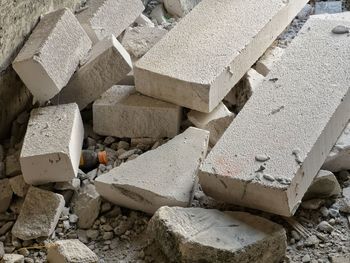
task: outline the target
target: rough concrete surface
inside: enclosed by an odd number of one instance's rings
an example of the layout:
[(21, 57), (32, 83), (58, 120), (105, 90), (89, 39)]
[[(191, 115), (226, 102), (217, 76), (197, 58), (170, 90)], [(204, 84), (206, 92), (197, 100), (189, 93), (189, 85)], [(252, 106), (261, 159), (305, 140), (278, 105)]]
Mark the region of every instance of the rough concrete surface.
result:
[(196, 185), (198, 168), (206, 153), (208, 144), (209, 132), (191, 127), (181, 134), (177, 136), (170, 141), (154, 150), (147, 152), (135, 159), (127, 162), (98, 177), (95, 182), (96, 187), (101, 196), (111, 202), (125, 207), (142, 211), (152, 214), (160, 207), (165, 205), (172, 206), (188, 206), (192, 200), (193, 190)]
[(283, 56), (284, 50), (285, 49), (275, 46), (270, 48), (264, 53), (264, 54), (257, 62), (255, 66), (256, 71), (262, 75), (266, 77), (271, 70), (271, 69), (278, 60)]
[(260, 1), (252, 0), (239, 0), (232, 2), (232, 0), (215, 1), (209, 0), (204, 0), (184, 18), (160, 42), (135, 64), (134, 72), (135, 76), (136, 89), (143, 94), (202, 112), (209, 112), (213, 110), (231, 89), (265, 51), (285, 28), (302, 8), (308, 0), (283, 1), (279, 0), (264, 0)]
[(348, 66), (350, 59), (349, 39), (346, 34), (338, 35), (332, 33), (332, 29), (339, 24), (350, 26), (350, 12), (337, 15), (321, 15), (310, 18), (283, 56), (251, 98), (222, 137), (218, 144), (214, 147), (201, 167), (200, 182), (206, 194), (218, 199), (286, 216), (292, 216), (298, 207), (303, 196), (321, 167), (337, 138), (348, 122), (350, 107), (350, 96), (349, 92), (350, 70)]
[(174, 16), (180, 17), (184, 17), (186, 15), (198, 4), (203, 0), (164, 0), (164, 4), (166, 11)]

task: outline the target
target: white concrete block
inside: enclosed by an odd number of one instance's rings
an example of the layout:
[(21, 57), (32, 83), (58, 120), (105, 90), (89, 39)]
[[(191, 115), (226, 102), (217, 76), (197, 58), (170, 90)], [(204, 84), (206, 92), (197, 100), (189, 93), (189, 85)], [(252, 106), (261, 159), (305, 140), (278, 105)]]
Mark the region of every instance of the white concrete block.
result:
[(308, 189), (303, 199), (304, 200), (316, 199), (321, 198), (326, 198), (340, 195), (341, 191), (341, 188), (337, 179), (333, 173), (329, 171), (324, 170), (320, 170), (314, 179), (312, 183)]
[(101, 196), (111, 202), (121, 206), (146, 212), (152, 214), (159, 208), (164, 205), (171, 206), (181, 206), (185, 207), (191, 204), (192, 197), (192, 193), (197, 181), (197, 174), (199, 166), (206, 154), (209, 136), (209, 132), (195, 128), (189, 128), (184, 132), (156, 149), (146, 152), (135, 159), (127, 162), (98, 177), (95, 182), (96, 187)]
[(20, 213), (12, 229), (12, 233), (14, 236), (23, 240), (30, 240), (35, 239), (41, 237), (49, 237), (53, 232), (57, 224), (62, 211), (64, 207), (65, 203), (63, 196), (49, 191), (44, 190), (34, 187), (30, 187), (24, 202)]
[(9, 207), (11, 203), (13, 192), (11, 188), (10, 182), (9, 179), (3, 179), (1, 180), (0, 181), (0, 213), (2, 213), (6, 212)]
[(20, 157), (20, 161), (24, 179), (26, 183), (35, 185), (53, 182), (62, 182), (71, 180), (77, 175), (84, 134), (84, 130), (82, 121), (77, 104), (66, 104), (63, 105), (40, 108), (32, 110), (26, 134), (24, 140)]
[(203, 0), (164, 0), (164, 4), (166, 11), (174, 16), (180, 17), (184, 17), (187, 14), (198, 4)]
[(208, 113), (204, 113), (192, 110), (187, 114), (189, 120), (198, 128), (206, 130), (210, 132), (210, 144), (215, 145), (227, 128), (232, 122), (235, 116), (232, 112), (229, 111), (225, 105), (221, 102), (212, 112)]
[(114, 86), (102, 95), (100, 99), (96, 100), (93, 106), (93, 126), (94, 130), (97, 134), (109, 136), (134, 138), (145, 137), (156, 138), (169, 137), (173, 137), (178, 134), (181, 121), (181, 107), (136, 93), (134, 86)]
[(93, 48), (86, 63), (76, 72), (68, 84), (54, 99), (54, 103), (62, 104), (76, 102), (81, 110), (98, 98), (108, 89), (112, 86), (123, 80), (132, 69), (132, 64), (131, 59), (128, 53), (122, 45), (117, 40), (112, 34), (96, 44)]
[(338, 139), (325, 161), (325, 162), (322, 167), (323, 169), (328, 170), (333, 172), (337, 172), (341, 171), (350, 170), (350, 124), (349, 122)]
[(202, 112), (210, 112), (220, 103), (230, 90), (244, 75), (286, 27), (307, 2), (306, 0), (283, 1), (279, 0), (237, 0), (233, 4), (232, 0), (215, 1), (209, 0), (204, 0), (195, 8), (151, 50), (135, 64), (134, 70), (136, 89), (143, 94)]
[(300, 203), (303, 196), (317, 174), (340, 133), (348, 122), (350, 109), (350, 68), (346, 65), (350, 64), (350, 48), (346, 34), (338, 35), (331, 32), (333, 28), (339, 24), (350, 25), (350, 12), (337, 15), (313, 16), (304, 26), (299, 34), (287, 49), (281, 60), (277, 63), (261, 86), (256, 91), (208, 156), (201, 167), (200, 182), (205, 193), (217, 199), (286, 216), (293, 215)]
[(286, 247), (286, 234), (283, 227), (264, 218), (243, 212), (233, 212), (229, 211), (223, 212), (213, 209), (169, 207), (164, 206), (160, 208), (151, 219), (148, 226), (148, 232), (151, 237), (160, 247), (169, 260), (169, 262), (209, 262), (224, 263), (228, 262), (251, 263), (255, 262), (264, 263), (280, 262), (285, 255)]
[(69, 9), (62, 9), (45, 15), (38, 24), (13, 63), (13, 67), (17, 73), (36, 99), (40, 101), (46, 101), (52, 98), (66, 85), (76, 69), (81, 59), (87, 54), (91, 47), (91, 41), (73, 14)]
[(256, 62), (255, 69), (257, 72), (266, 77), (276, 63), (276, 62), (280, 60), (284, 53), (285, 49), (275, 46), (270, 48), (269, 48), (260, 59)]
[(78, 20), (82, 25), (86, 32), (89, 36), (93, 43), (97, 43), (99, 41), (112, 34), (117, 37), (131, 24), (135, 21), (144, 10), (144, 6), (140, 0), (90, 0), (89, 3), (89, 8), (78, 14), (77, 15)]

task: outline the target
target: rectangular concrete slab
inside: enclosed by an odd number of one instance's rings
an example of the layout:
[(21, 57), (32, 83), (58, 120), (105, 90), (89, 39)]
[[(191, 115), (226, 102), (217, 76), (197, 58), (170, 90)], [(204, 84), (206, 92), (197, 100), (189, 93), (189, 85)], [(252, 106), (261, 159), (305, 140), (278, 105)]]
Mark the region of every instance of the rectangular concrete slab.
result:
[(232, 87), (236, 84), (272, 43), (291, 21), (307, 2), (307, 0), (295, 0), (291, 1), (275, 0), (225, 0), (219, 1), (203, 0), (172, 30), (136, 64), (134, 71), (137, 90), (143, 94), (202, 112), (210, 112), (219, 104)]
[(52, 98), (66, 85), (76, 69), (81, 59), (87, 54), (91, 47), (91, 41), (73, 14), (69, 9), (61, 9), (44, 16), (39, 23), (18, 55), (13, 63), (13, 67), (17, 73), (36, 99), (40, 101), (46, 101)]
[(135, 138), (145, 137), (154, 138), (172, 137), (176, 136), (179, 132), (181, 121), (181, 107), (173, 104), (142, 95), (136, 92), (134, 86), (120, 86), (116, 85), (103, 94), (101, 98), (95, 101), (93, 105), (93, 127), (95, 132), (100, 135), (120, 137)]
[(20, 162), (24, 179), (26, 183), (35, 185), (53, 182), (62, 182), (71, 180), (77, 175), (84, 134), (84, 130), (82, 121), (78, 107), (75, 103), (41, 108), (32, 110), (26, 134), (24, 140), (20, 157)]
[(73, 76), (66, 87), (53, 99), (53, 103), (58, 104), (62, 104), (76, 102), (81, 110), (89, 104), (101, 96), (105, 91), (125, 78), (132, 69), (132, 63), (129, 54), (113, 35), (111, 35), (94, 45), (92, 50), (86, 62)]
[(286, 216), (292, 216), (299, 205), (304, 194), (319, 170), (340, 133), (348, 122), (350, 109), (350, 48), (348, 34), (333, 34), (332, 29), (340, 24), (350, 27), (350, 12), (337, 15), (324, 15), (312, 17), (304, 26), (300, 33), (286, 50), (284, 55), (250, 99), (220, 140), (212, 150), (201, 167), (200, 182), (205, 193), (217, 199)]
[(154, 150), (148, 151), (135, 159), (124, 163), (108, 172), (98, 177), (95, 182), (96, 188), (102, 197), (109, 201), (118, 205), (152, 214), (162, 206), (180, 206), (185, 207), (190, 205), (193, 195), (193, 190), (197, 183), (197, 174), (199, 166), (206, 154), (207, 150), (209, 135), (207, 131), (191, 127), (165, 144)]

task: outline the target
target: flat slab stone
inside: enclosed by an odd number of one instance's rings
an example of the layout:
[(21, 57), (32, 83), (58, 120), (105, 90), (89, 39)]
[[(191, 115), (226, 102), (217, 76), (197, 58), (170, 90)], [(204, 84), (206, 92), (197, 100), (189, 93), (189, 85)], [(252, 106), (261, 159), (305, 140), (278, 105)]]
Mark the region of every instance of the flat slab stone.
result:
[(63, 105), (40, 108), (32, 110), (26, 134), (24, 140), (20, 157), (20, 161), (24, 179), (26, 183), (36, 185), (54, 182), (62, 182), (71, 180), (77, 175), (84, 134), (83, 124), (77, 104), (73, 103)]
[(332, 33), (332, 29), (339, 24), (350, 26), (350, 12), (337, 15), (327, 15), (313, 16), (304, 26), (299, 34), (287, 49), (284, 55), (272, 70), (263, 83), (254, 93), (248, 102), (229, 127), (203, 163), (199, 176), (201, 185), (206, 194), (217, 199), (286, 216), (293, 215), (300, 203), (303, 196), (317, 174), (340, 133), (348, 122), (350, 109), (349, 85), (350, 81), (350, 48), (347, 34), (340, 35)]
[(134, 138), (147, 137), (153, 138), (174, 137), (179, 133), (182, 111), (181, 107), (173, 104), (142, 95), (136, 92), (134, 86), (124, 86), (116, 85), (104, 93), (93, 105), (93, 129), (97, 134), (109, 136)]
[(208, 144), (209, 132), (191, 127), (181, 134), (154, 150), (149, 151), (141, 155), (135, 159), (127, 162), (98, 177), (95, 182), (96, 188), (102, 197), (115, 204), (132, 209), (143, 211), (152, 214), (160, 207), (165, 205), (172, 206), (180, 206), (187, 207), (191, 202), (194, 188), (196, 185), (197, 179), (196, 179), (199, 166), (206, 154)]
[(80, 61), (87, 54), (91, 47), (91, 41), (72, 12), (68, 9), (61, 9), (56, 11), (43, 16), (43, 17), (12, 64), (14, 69), (37, 100), (44, 101), (51, 99), (66, 85), (76, 69)]
[(219, 104), (229, 91), (244, 75), (306, 4), (307, 0), (284, 1), (278, 0), (240, 0), (236, 1), (228, 0), (219, 1), (203, 0), (172, 30), (152, 49), (136, 63), (134, 69), (136, 89), (143, 94), (202, 112), (210, 112)]
[(112, 34), (118, 37), (128, 26), (134, 22), (143, 11), (144, 7), (143, 3), (139, 0), (93, 0), (89, 1), (89, 6), (90, 7), (76, 15), (86, 32), (94, 43), (99, 41)]
[(266, 263), (279, 262), (284, 257), (286, 248), (286, 234), (283, 227), (266, 219), (243, 212), (221, 212), (217, 210), (210, 210), (198, 208), (161, 207), (152, 218), (148, 226), (148, 231), (151, 237), (158, 243), (165, 254), (171, 262), (199, 263), (200, 262), (232, 262), (249, 263), (253, 262)]
[(3, 258), (0, 261), (2, 263), (22, 263), (26, 262), (24, 260), (24, 256), (19, 254), (4, 254)]
[(24, 202), (20, 213), (12, 229), (12, 233), (14, 236), (23, 240), (30, 240), (35, 239), (41, 237), (49, 237), (53, 232), (57, 224), (62, 211), (64, 207), (65, 203), (63, 196), (49, 191), (44, 190), (34, 187), (30, 187)]

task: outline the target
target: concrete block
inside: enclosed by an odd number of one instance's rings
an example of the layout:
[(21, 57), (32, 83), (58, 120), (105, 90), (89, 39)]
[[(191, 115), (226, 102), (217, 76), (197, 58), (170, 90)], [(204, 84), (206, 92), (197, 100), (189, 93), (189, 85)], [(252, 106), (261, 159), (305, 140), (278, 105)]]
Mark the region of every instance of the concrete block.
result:
[(275, 46), (273, 47), (268, 49), (262, 57), (256, 62), (255, 69), (257, 72), (266, 77), (278, 60), (280, 60), (284, 53), (285, 49)]
[(140, 26), (142, 27), (129, 28), (126, 30), (121, 43), (133, 58), (141, 58), (145, 54), (159, 41), (169, 32), (163, 28), (150, 27)]
[(98, 98), (108, 89), (125, 78), (132, 69), (132, 64), (131, 59), (128, 53), (122, 45), (117, 40), (112, 34), (96, 44), (93, 48), (89, 55), (89, 57), (85, 64), (76, 72), (68, 84), (54, 99), (54, 103), (60, 104), (76, 102), (81, 110)]
[(209, 136), (209, 132), (195, 128), (189, 128), (184, 132), (156, 149), (146, 152), (135, 159), (127, 162), (98, 177), (95, 182), (96, 187), (101, 196), (107, 200), (118, 205), (152, 214), (159, 208), (164, 205), (171, 206), (189, 206), (192, 199), (192, 193), (197, 181), (197, 174), (199, 166), (206, 154)]
[(93, 106), (93, 126), (94, 130), (97, 134), (109, 136), (134, 138), (145, 137), (156, 138), (169, 137), (173, 137), (178, 134), (181, 121), (181, 107), (136, 93), (134, 86), (114, 86), (103, 94), (100, 99), (96, 100)]
[(12, 65), (17, 73), (36, 99), (42, 102), (52, 98), (66, 85), (76, 69), (81, 59), (87, 54), (91, 47), (91, 42), (72, 12), (68, 9), (62, 9), (48, 14), (43, 17), (14, 61)]
[(146, 16), (146, 15), (142, 14), (137, 18), (136, 17), (135, 23), (139, 26), (155, 27), (154, 23)]
[(215, 145), (220, 138), (224, 132), (234, 119), (235, 115), (227, 109), (227, 107), (221, 102), (212, 112), (208, 113), (204, 113), (192, 110), (187, 115), (189, 120), (198, 128), (206, 130), (210, 132), (210, 144)]
[(3, 263), (22, 263), (26, 262), (24, 260), (24, 256), (19, 254), (4, 254), (4, 255), (0, 262)]
[(326, 159), (324, 164), (323, 164), (322, 168), (329, 171), (336, 172), (348, 170), (350, 170), (350, 123), (347, 124), (347, 125), (340, 136)]
[(89, 36), (93, 43), (97, 43), (99, 41), (112, 34), (117, 37), (131, 24), (135, 21), (144, 10), (144, 6), (140, 0), (91, 0), (89, 3), (89, 8), (77, 14), (77, 18), (82, 25), (86, 32)]
[(12, 229), (12, 233), (14, 236), (23, 240), (30, 240), (35, 239), (41, 237), (49, 237), (53, 232), (57, 224), (62, 211), (64, 207), (65, 203), (63, 196), (49, 191), (44, 190), (34, 187), (30, 187), (24, 202), (20, 213)]
[(48, 249), (47, 260), (51, 263), (59, 263), (63, 262), (68, 263), (98, 263), (99, 261), (97, 255), (93, 252), (85, 245), (77, 239), (73, 240), (59, 240), (54, 242)]
[(336, 196), (340, 195), (341, 192), (341, 188), (337, 179), (333, 173), (329, 171), (324, 170), (320, 170), (314, 179), (312, 183), (308, 189), (303, 199), (303, 200), (307, 200), (319, 198), (327, 198), (332, 196)]
[(12, 190), (17, 196), (21, 197), (25, 197), (29, 188), (29, 186), (24, 180), (24, 179), (23, 175), (19, 175), (14, 177), (13, 177), (9, 179), (9, 182)]
[(315, 12), (313, 12), (317, 15), (318, 14), (323, 14), (327, 13), (330, 14), (337, 13), (341, 13), (342, 11), (342, 1), (328, 1), (326, 2), (315, 2)]
[(286, 216), (293, 215), (314, 178), (320, 169), (328, 154), (349, 119), (350, 103), (349, 85), (350, 81), (350, 69), (347, 65), (350, 61), (350, 51), (346, 34), (338, 35), (331, 32), (333, 28), (339, 24), (350, 25), (350, 12), (337, 15), (326, 15), (314, 16), (308, 20), (297, 37), (293, 41), (282, 58), (270, 72), (267, 80), (259, 87), (210, 153), (201, 168), (200, 179), (201, 186), (206, 194), (217, 199)]
[(174, 16), (180, 17), (184, 17), (187, 14), (198, 4), (203, 0), (164, 0), (164, 4), (166, 11)]
[(304, 6), (308, 0), (281, 1), (277, 0), (238, 0), (233, 5), (232, 0), (215, 1), (209, 0), (204, 0), (195, 8), (151, 50), (135, 64), (134, 70), (136, 89), (143, 94), (202, 112), (210, 112), (220, 103), (230, 90), (244, 75)]
[(53, 182), (62, 182), (71, 180), (77, 175), (84, 134), (84, 130), (82, 121), (77, 104), (64, 104), (66, 105), (53, 106), (42, 108), (32, 110), (26, 134), (24, 140), (20, 157), (20, 162), (25, 182), (34, 185), (43, 184)]
[(162, 250), (171, 262), (191, 262), (195, 263), (204, 262), (218, 262), (216, 263), (232, 262), (249, 263), (254, 262), (265, 263), (280, 262), (285, 255), (286, 247), (286, 234), (283, 227), (268, 220), (248, 213), (240, 212), (222, 212), (217, 210), (197, 208), (161, 207), (152, 218), (148, 226), (149, 235), (159, 244)]
[(0, 181), (0, 213), (3, 213), (7, 211), (11, 203), (13, 192), (11, 188), (9, 179), (3, 179), (1, 180)]

